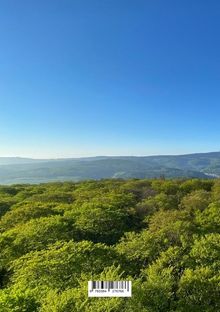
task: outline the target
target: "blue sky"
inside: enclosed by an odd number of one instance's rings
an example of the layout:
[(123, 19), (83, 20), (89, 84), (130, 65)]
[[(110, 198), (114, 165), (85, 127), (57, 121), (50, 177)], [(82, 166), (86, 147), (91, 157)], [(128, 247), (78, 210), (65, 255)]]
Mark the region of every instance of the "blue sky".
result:
[(1, 0), (0, 8), (0, 156), (59, 157), (70, 157), (100, 155), (130, 155), (175, 154), (212, 151), (220, 150), (220, 9), (220, 1), (192, 0), (179, 1), (161, 0), (152, 1), (140, 0), (36, 0)]

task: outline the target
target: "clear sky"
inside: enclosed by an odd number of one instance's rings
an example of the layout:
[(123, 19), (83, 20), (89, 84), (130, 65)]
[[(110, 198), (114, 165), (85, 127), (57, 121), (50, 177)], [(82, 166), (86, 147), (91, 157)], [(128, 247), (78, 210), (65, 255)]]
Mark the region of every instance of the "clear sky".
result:
[(69, 157), (99, 155), (130, 155), (175, 154), (194, 152), (219, 151), (220, 147), (220, 0), (181, 0), (57, 0), (0, 0), (0, 156), (59, 157)]

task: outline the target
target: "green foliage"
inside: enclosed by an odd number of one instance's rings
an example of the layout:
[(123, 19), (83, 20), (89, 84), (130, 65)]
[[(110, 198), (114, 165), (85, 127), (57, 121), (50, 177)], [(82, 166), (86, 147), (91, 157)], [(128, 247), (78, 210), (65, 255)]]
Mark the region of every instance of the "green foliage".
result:
[(96, 274), (101, 273), (103, 269), (120, 261), (115, 251), (108, 247), (102, 244), (97, 244), (87, 241), (75, 242), (71, 241), (67, 243), (59, 242), (42, 251), (32, 252), (12, 262), (10, 269), (14, 272), (10, 283), (13, 289), (21, 288), (22, 289), (34, 289), (37, 287), (42, 295), (48, 289), (56, 289), (63, 290), (70, 287), (76, 287), (79, 283), (78, 281), (82, 273), (86, 274)]
[(134, 214), (131, 208), (134, 200), (131, 194), (111, 194), (111, 192), (109, 196), (105, 196), (101, 198), (96, 198), (88, 202), (87, 201), (80, 205), (76, 205), (73, 210), (70, 210), (64, 215), (68, 218), (72, 219), (74, 223), (75, 227), (78, 232), (79, 239), (87, 239), (96, 242), (103, 242), (111, 244), (115, 242), (122, 236), (125, 231), (129, 230), (132, 226), (131, 222)]
[(168, 195), (176, 195), (178, 191), (179, 187), (177, 182), (170, 180), (154, 180), (152, 183), (152, 188), (161, 193), (164, 193)]
[(85, 273), (81, 276), (78, 286), (75, 288), (69, 288), (59, 293), (56, 290), (48, 294), (43, 303), (42, 312), (56, 311), (59, 312), (66, 311), (64, 312), (81, 311), (116, 311), (120, 311), (123, 307), (124, 303), (122, 298), (110, 298), (106, 299), (94, 298), (88, 298), (88, 289), (87, 291), (88, 280), (121, 280), (123, 277), (120, 267), (111, 266), (105, 268), (104, 271), (99, 274), (95, 274), (91, 272)]
[(2, 199), (1, 201), (0, 199), (0, 217), (2, 216), (9, 210), (13, 203), (7, 200)]
[(216, 233), (211, 233), (201, 237), (202, 238), (195, 239), (194, 243), (191, 250), (190, 255), (193, 259), (195, 264), (195, 268), (197, 266), (208, 266), (220, 271), (220, 256), (219, 258), (220, 252), (220, 234)]
[(26, 290), (22, 290), (18, 288), (18, 289), (13, 291), (9, 290), (0, 290), (0, 311), (3, 312), (35, 312), (39, 311), (40, 305), (40, 303), (36, 300), (35, 293), (32, 291), (28, 289)]
[(180, 186), (180, 191), (181, 191), (185, 193), (190, 193), (197, 190), (204, 190), (210, 192), (214, 183), (212, 180), (205, 180), (197, 179), (193, 179), (191, 180), (187, 180), (183, 182)]
[(1, 254), (2, 258), (9, 261), (17, 258), (31, 251), (44, 249), (47, 245), (55, 242), (62, 239), (67, 240), (71, 238), (73, 232), (69, 229), (69, 225), (61, 216), (53, 216), (49, 217), (43, 217), (36, 219), (32, 219), (26, 223), (22, 223), (0, 235), (0, 245), (2, 252)]
[(220, 179), (216, 181), (213, 187), (212, 196), (213, 197), (213, 201), (218, 202), (220, 202)]
[(207, 267), (199, 267), (194, 270), (190, 269), (186, 269), (183, 274), (179, 282), (179, 288), (177, 292), (179, 299), (178, 303), (179, 311), (186, 311), (201, 312), (199, 311), (215, 312), (220, 310), (220, 299), (219, 295), (220, 291), (220, 278), (219, 274), (215, 275), (214, 271)]
[(212, 203), (202, 212), (198, 212), (196, 215), (196, 220), (199, 226), (201, 232), (209, 233), (210, 232), (216, 232), (220, 233), (220, 203)]
[(12, 206), (10, 211), (9, 211), (2, 217), (0, 221), (0, 225), (1, 231), (4, 231), (9, 229), (17, 225), (17, 224), (21, 224), (26, 222), (32, 219), (49, 216), (56, 214), (59, 214), (59, 211), (55, 209), (56, 205), (55, 204), (47, 203), (45, 204), (37, 202), (23, 202)]
[[(77, 183), (69, 182), (61, 182), (33, 185), (0, 186), (0, 312), (94, 312), (175, 312), (220, 311), (220, 303), (219, 299), (220, 287), (220, 186), (219, 180), (166, 180), (161, 178), (156, 180), (116, 180), (85, 181)], [(87, 280), (132, 280), (132, 298), (88, 298)]]
[(165, 268), (159, 271), (156, 266), (152, 265), (146, 271), (146, 275), (147, 281), (143, 283), (142, 287), (143, 287), (145, 294), (144, 302), (146, 307), (151, 311), (169, 311), (174, 294), (173, 291), (173, 287), (175, 282), (172, 271), (172, 267), (170, 268)]
[(180, 207), (182, 209), (184, 209), (192, 213), (193, 213), (198, 210), (202, 211), (206, 208), (207, 208), (211, 200), (210, 195), (210, 193), (204, 190), (195, 190), (197, 191), (192, 191), (192, 192), (188, 194), (182, 199)]

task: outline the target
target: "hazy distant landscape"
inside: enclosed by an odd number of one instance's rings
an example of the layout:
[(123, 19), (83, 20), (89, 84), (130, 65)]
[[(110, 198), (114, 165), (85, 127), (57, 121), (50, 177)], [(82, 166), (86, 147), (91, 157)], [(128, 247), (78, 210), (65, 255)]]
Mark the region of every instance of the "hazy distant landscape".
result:
[(0, 184), (35, 183), (54, 181), (63, 181), (67, 180), (78, 181), (89, 179), (118, 178), (157, 178), (162, 176), (166, 178), (176, 178), (180, 177), (191, 178), (207, 178), (220, 176), (220, 152), (214, 152), (210, 153), (204, 153), (183, 155), (147, 156), (140, 157), (122, 156), (109, 157), (105, 156), (83, 158), (49, 159), (36, 159), (13, 157), (0, 157)]

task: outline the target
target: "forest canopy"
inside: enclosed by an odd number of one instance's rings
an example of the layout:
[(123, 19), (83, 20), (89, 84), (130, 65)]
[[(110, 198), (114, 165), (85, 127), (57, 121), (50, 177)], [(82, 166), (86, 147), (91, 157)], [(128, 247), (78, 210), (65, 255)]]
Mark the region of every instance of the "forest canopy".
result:
[[(0, 312), (38, 312), (107, 311), (153, 312), (176, 311), (215, 312), (220, 310), (220, 180), (186, 179), (167, 180), (162, 178), (145, 180), (133, 179), (126, 180), (118, 179), (109, 179), (97, 181), (44, 183), (35, 185), (21, 184), (0, 187)], [(88, 298), (87, 284), (89, 280), (132, 280), (133, 292), (131, 298)]]

